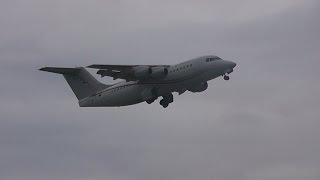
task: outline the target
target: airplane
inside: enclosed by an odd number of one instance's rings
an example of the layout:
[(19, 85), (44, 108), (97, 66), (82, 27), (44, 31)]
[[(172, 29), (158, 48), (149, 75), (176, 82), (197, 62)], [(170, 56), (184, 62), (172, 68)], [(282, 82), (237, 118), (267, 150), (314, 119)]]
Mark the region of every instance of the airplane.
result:
[(94, 64), (86, 67), (91, 68), (98, 69), (97, 73), (103, 77), (107, 76), (115, 79), (123, 79), (124, 81), (111, 85), (107, 85), (100, 82), (95, 78), (83, 67), (70, 68), (50, 67), (45, 67), (38, 70), (55, 73), (62, 74), (66, 80), (76, 96), (80, 107), (116, 107), (132, 105), (144, 102), (151, 104), (161, 96), (160, 104), (166, 109), (173, 100), (173, 92), (177, 92), (180, 95), (187, 91), (195, 93), (205, 91), (208, 87), (208, 81), (221, 76), (226, 80), (230, 80), (228, 74), (232, 73), (236, 63), (230, 61), (224, 60), (217, 56), (213, 55), (209, 55), (196, 58), (174, 65), (112, 65)]

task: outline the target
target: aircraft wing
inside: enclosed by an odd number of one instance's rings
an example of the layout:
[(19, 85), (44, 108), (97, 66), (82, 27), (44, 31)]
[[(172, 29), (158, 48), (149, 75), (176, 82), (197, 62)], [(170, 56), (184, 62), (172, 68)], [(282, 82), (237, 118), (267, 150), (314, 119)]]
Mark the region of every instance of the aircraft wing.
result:
[(114, 81), (116, 79), (123, 79), (129, 81), (133, 81), (142, 80), (148, 79), (150, 75), (154, 72), (153, 70), (160, 68), (166, 68), (170, 66), (168, 65), (108, 65), (98, 64), (94, 64), (87, 67), (90, 68), (99, 69), (97, 73), (98, 74), (102, 77), (106, 76), (113, 77)]

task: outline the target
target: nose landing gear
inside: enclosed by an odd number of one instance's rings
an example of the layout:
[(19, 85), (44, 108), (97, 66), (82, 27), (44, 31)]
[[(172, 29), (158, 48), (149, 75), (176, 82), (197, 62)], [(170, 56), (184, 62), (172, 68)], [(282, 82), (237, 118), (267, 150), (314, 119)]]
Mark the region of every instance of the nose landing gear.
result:
[(228, 81), (230, 78), (231, 77), (227, 76), (233, 72), (233, 68), (229, 68), (231, 69), (227, 69), (222, 76), (223, 76), (224, 80)]

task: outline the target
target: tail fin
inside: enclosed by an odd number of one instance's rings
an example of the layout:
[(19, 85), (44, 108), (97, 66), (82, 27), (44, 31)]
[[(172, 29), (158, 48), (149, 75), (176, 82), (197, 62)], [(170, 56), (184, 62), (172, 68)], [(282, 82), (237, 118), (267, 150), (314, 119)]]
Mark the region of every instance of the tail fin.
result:
[(86, 69), (82, 67), (74, 68), (65, 68), (49, 67), (45, 67), (38, 70), (49, 72), (60, 74), (62, 74), (66, 80), (76, 96), (78, 100), (80, 100), (91, 95), (92, 95), (101, 90), (108, 87), (109, 86), (101, 83), (90, 74)]

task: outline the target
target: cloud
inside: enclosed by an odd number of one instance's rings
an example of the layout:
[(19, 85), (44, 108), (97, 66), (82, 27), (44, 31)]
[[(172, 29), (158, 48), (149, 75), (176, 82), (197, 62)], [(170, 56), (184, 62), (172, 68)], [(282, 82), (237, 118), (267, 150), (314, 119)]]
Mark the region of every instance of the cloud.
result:
[(248, 174), (246, 178), (247, 179), (256, 179), (254, 180), (261, 179), (267, 180), (276, 179), (298, 179), (302, 178), (306, 179), (315, 180), (319, 178), (320, 176), (319, 171), (318, 173), (319, 168), (309, 167), (308, 166), (304, 167), (298, 167), (292, 166), (292, 167), (284, 165), (285, 166), (279, 167), (267, 168), (257, 172), (255, 172), (252, 174)]

